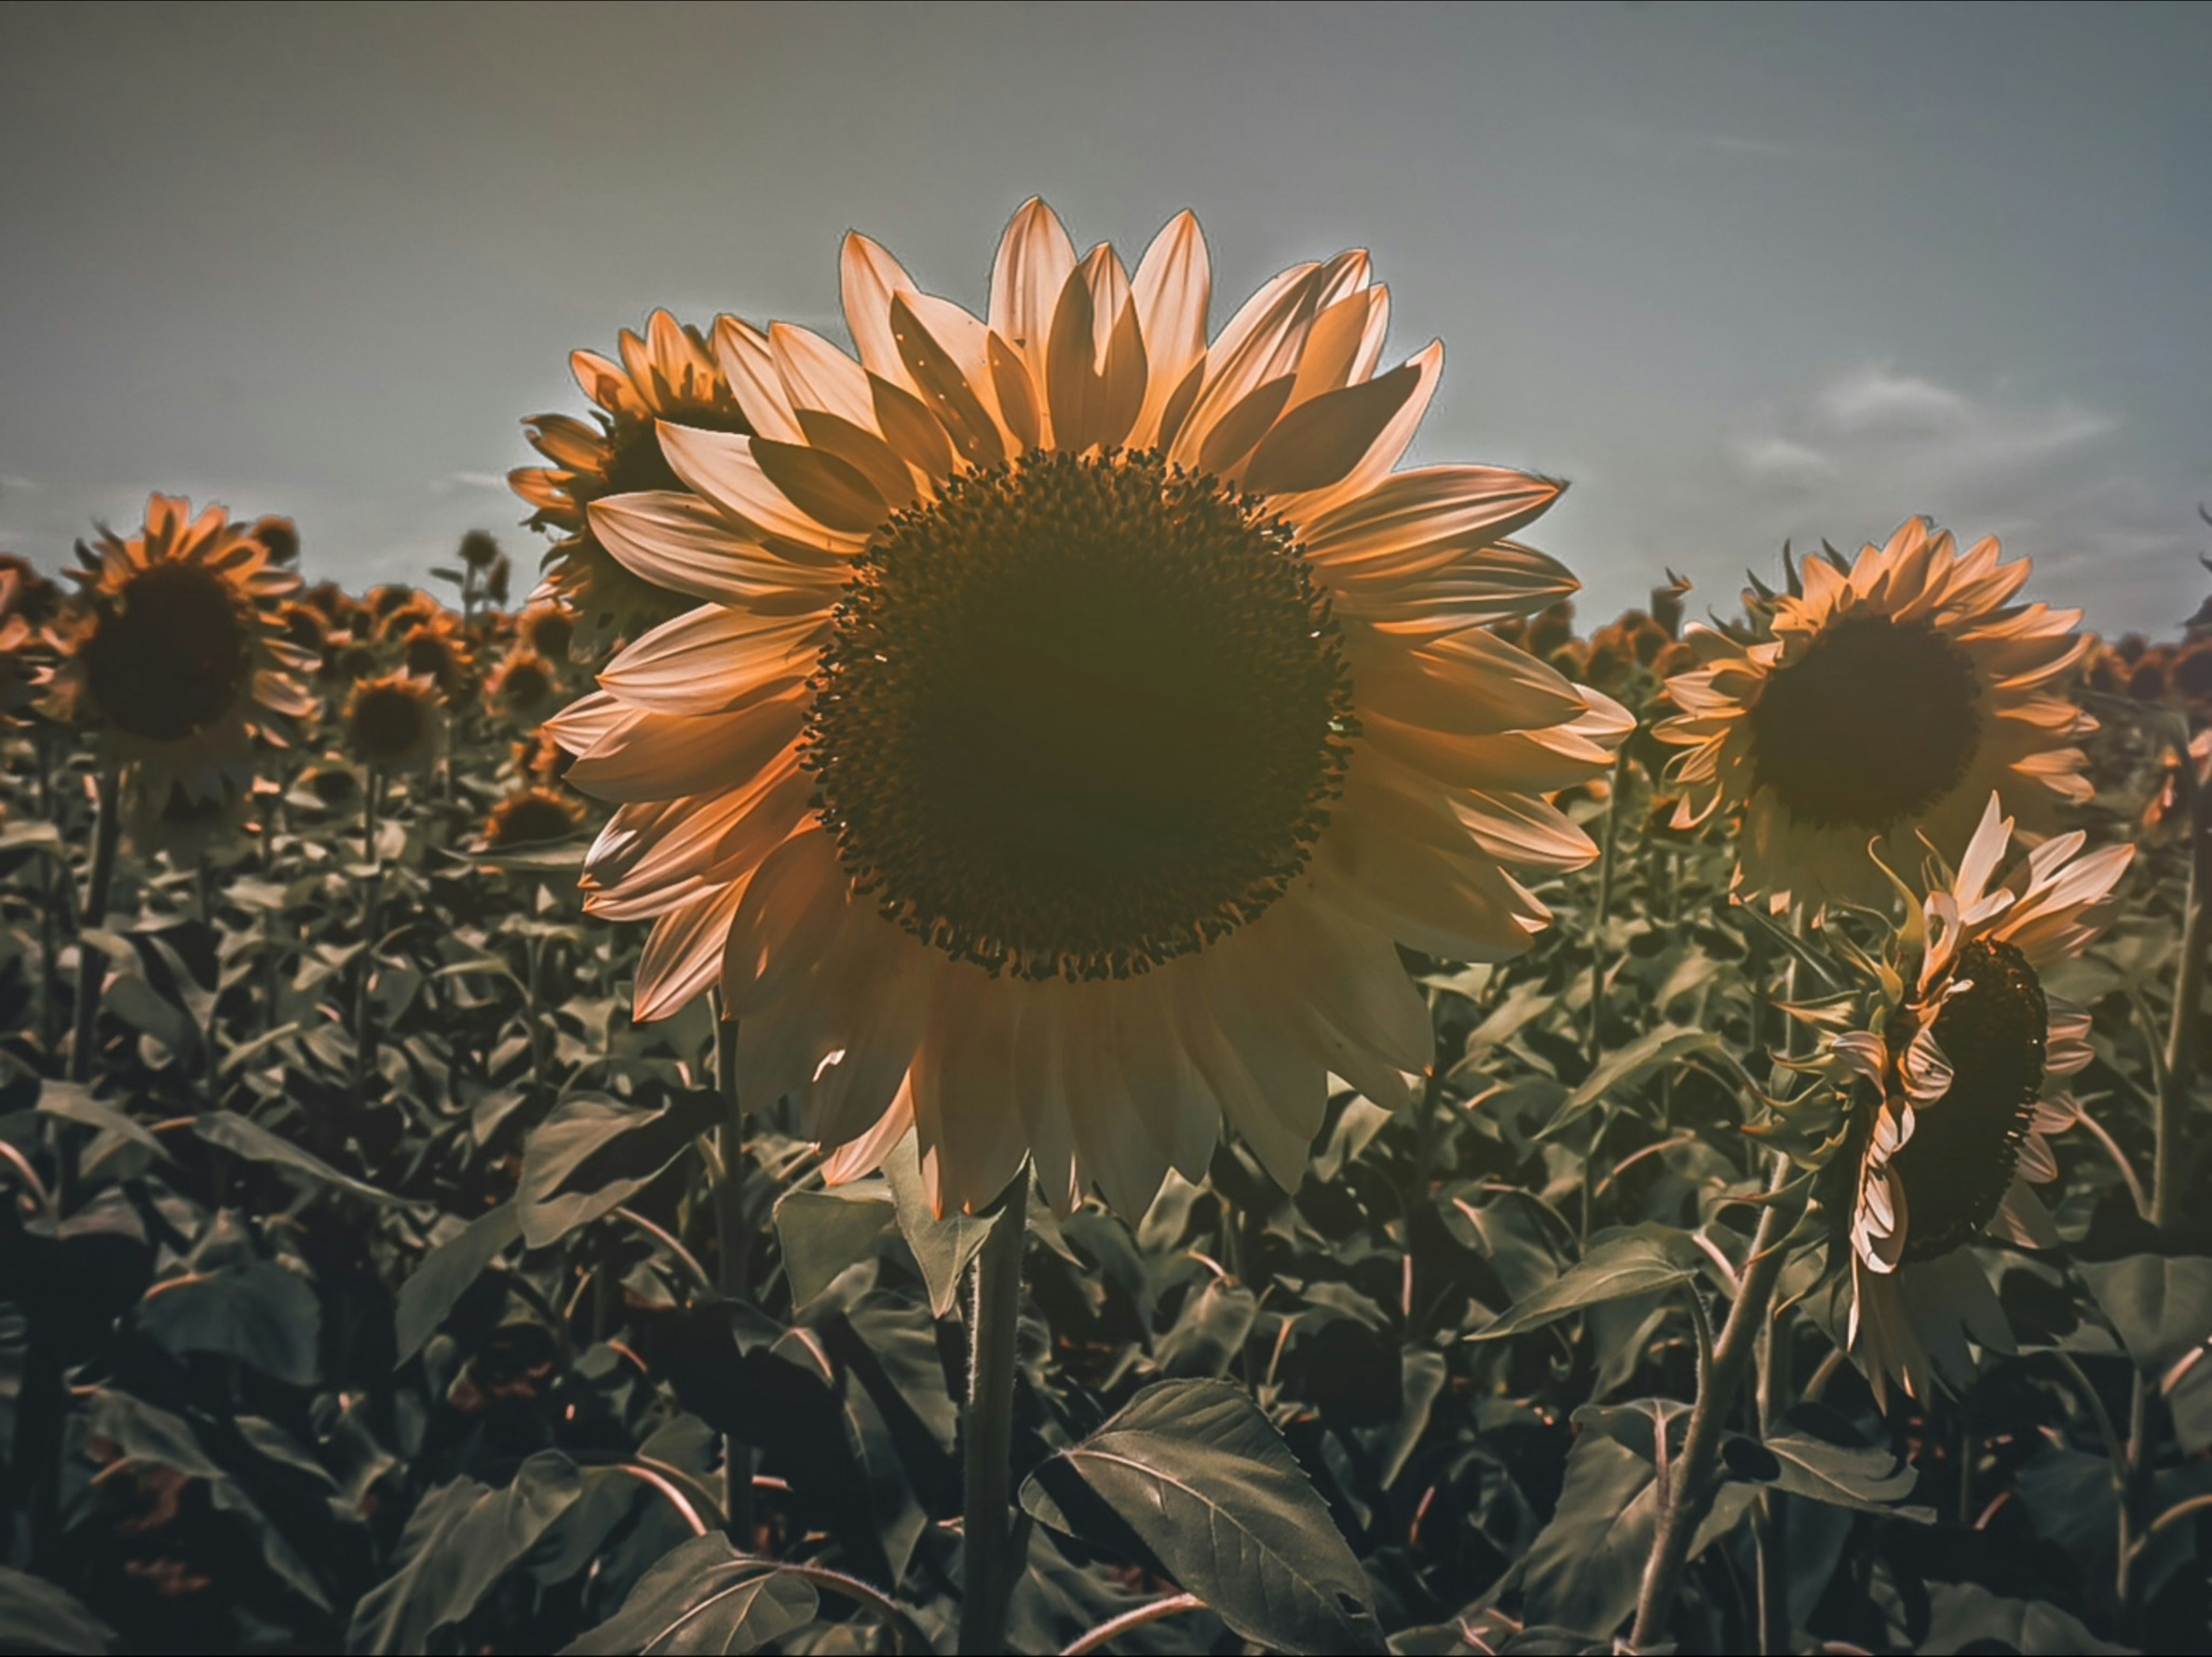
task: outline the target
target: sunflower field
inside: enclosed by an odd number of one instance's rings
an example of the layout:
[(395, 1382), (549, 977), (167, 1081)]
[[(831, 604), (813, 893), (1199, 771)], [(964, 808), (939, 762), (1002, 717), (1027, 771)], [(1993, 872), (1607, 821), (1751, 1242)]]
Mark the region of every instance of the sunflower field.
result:
[(2212, 885), (2212, 605), (2166, 640), (2100, 640), (2014, 556), (1916, 519), (1863, 551), (1745, 549), (1750, 586), (1709, 594), (1657, 571), (1648, 606), (1589, 629), (1569, 570), (1530, 544), (1561, 484), (1482, 465), (1407, 466), (1442, 349), (1386, 366), (1387, 296), (1362, 253), (1291, 268), (1248, 300), (1212, 293), (1206, 241), (1186, 213), (1129, 270), (1031, 202), (1008, 228), (981, 315), (932, 295), (857, 235), (840, 265), (851, 352), (799, 327), (651, 320), (572, 363), (584, 402), (524, 423), (542, 461), (513, 474), (544, 562), (472, 533), (422, 588), (308, 585), (296, 528), (155, 494), (143, 521), (0, 565), (0, 1650), (13, 1652), (2082, 1652), (2203, 1649), (2212, 1639), (2212, 1241), (2203, 1001)]

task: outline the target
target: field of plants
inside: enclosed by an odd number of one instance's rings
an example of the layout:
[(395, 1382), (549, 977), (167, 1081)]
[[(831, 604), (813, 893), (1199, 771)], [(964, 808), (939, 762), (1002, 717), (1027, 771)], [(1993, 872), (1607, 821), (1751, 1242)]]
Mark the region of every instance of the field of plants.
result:
[[(1335, 390), (1285, 405), (1365, 277), (1321, 265), (1273, 377), (1237, 380), (1235, 324), (1164, 384), (1170, 306), (1093, 258), (978, 381), (942, 314), (877, 271), (890, 323), (854, 326), (875, 399), (807, 399), (789, 338), (653, 324), (576, 368), (591, 408), (530, 423), (549, 464), (515, 479), (553, 550), (477, 533), (416, 588), (340, 592), (292, 527), (155, 496), (145, 520), (0, 568), (0, 1649), (25, 1652), (2098, 1651), (2202, 1649), (2212, 1634), (2212, 1240), (2200, 1027), (2212, 868), (2212, 629), (2099, 642), (2014, 561), (1910, 523), (1887, 548), (1745, 552), (1742, 594), (1657, 582), (1647, 607), (1590, 627), (1558, 566), (1513, 540), (1557, 488), (1485, 472), (1418, 572), (1452, 623), (1392, 620), (1328, 490), (1431, 477), (1370, 464), (1423, 369), (1344, 359)], [(1341, 868), (1328, 838), (1418, 752), (1475, 802), (1448, 820), (1491, 861), (1387, 906), (1384, 987), (1276, 1024), (1254, 1008), (1321, 958), (1296, 905)], [(1135, 807), (1034, 805), (1020, 780), (1126, 765), (1112, 710), (1139, 707), (1178, 846), (1243, 832), (1200, 765), (1235, 767), (1237, 803), (1273, 800), (1275, 714), (1310, 688), (1328, 738), (1287, 852), (1170, 949), (1144, 905), (1181, 901)], [(715, 665), (765, 637), (709, 621), (800, 614), (787, 597), (843, 557), (817, 667), (732, 691)], [(872, 987), (873, 932), (811, 917), (809, 855), (839, 870), (835, 901), (933, 966), (927, 1021), (870, 1070), (904, 1002)], [(1054, 675), (1163, 622), (1109, 592), (1158, 578), (1198, 639), (1085, 703)], [(989, 605), (931, 571), (995, 558), (1048, 506), (1071, 551), (1042, 600), (1012, 575)], [(1031, 864), (988, 837), (1014, 819), (1070, 852), (1048, 924), (1003, 918)], [(996, 666), (948, 689), (912, 662), (957, 623), (980, 628)], [(738, 854), (754, 788), (829, 825)], [(1185, 750), (1246, 674), (1290, 688)], [(1267, 927), (1274, 977), (1197, 976)], [(1098, 564), (1166, 501), (1169, 553)], [(1513, 794), (1474, 773), (1556, 730)], [(1452, 905), (1494, 891), (1516, 920), (1497, 943)], [(883, 734), (951, 708), (969, 722), (919, 747)], [(1416, 730), (1414, 684), (1474, 689)], [(1121, 386), (1116, 307), (1153, 348)], [(1127, 1021), (1158, 1005), (1181, 1038), (1148, 1047)], [(1080, 907), (1110, 875), (1132, 930)], [(1231, 600), (1173, 557), (1250, 576)], [(969, 979), (1026, 999), (996, 1027)], [(1364, 436), (1331, 477), (1332, 419)], [(812, 696), (763, 746), (750, 722)], [(1068, 1007), (1115, 996), (1091, 1037)]]

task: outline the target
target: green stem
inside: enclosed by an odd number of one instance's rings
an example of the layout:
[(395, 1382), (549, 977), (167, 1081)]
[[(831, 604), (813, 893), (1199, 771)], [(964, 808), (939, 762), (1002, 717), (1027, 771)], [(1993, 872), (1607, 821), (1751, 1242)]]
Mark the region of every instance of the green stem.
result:
[(971, 1657), (993, 1657), (1004, 1651), (1007, 1606), (1016, 1577), (1011, 1509), (1011, 1445), (1029, 1173), (1026, 1166), (998, 1203), (996, 1222), (977, 1256), (970, 1312), (971, 1350), (963, 1434), (963, 1578), (957, 1649)]
[(2189, 1090), (2194, 1078), (2208, 944), (2212, 932), (2212, 788), (2194, 782), (2192, 758), (2184, 752), (2181, 776), (2192, 783), (2190, 807), (2191, 853), (2179, 966), (2158, 1095), (2151, 1222), (2163, 1229), (2177, 1221), (2185, 1178), (2183, 1133)]
[(1737, 1295), (1704, 1374), (1642, 1585), (1631, 1645), (1644, 1650), (1662, 1640), (1686, 1563), (1692, 1540), (1709, 1504), (1723, 1427), (1752, 1362), (1760, 1329), (1784, 1262), (1782, 1245), (1795, 1223), (1799, 1206), (1775, 1201), (1788, 1179), (1789, 1161), (1778, 1155)]
[(381, 869), (378, 850), (378, 819), (383, 778), (380, 769), (371, 766), (366, 777), (363, 808), (364, 860), (370, 870), (364, 888), (361, 959), (356, 984), (355, 1027), (357, 1056), (356, 1082), (361, 1101), (367, 1104), (377, 1069), (378, 1046), (372, 996), (375, 971), (374, 954), (380, 923)]
[(1589, 1044), (1591, 1063), (1595, 1066), (1602, 1054), (1601, 1023), (1604, 1002), (1605, 956), (1603, 938), (1613, 892), (1620, 829), (1631, 740), (1624, 740), (1617, 754), (1613, 771), (1601, 852), (1597, 905), (1590, 925), (1593, 954), (1591, 971)]
[[(744, 1212), (744, 1159), (736, 1068), (737, 1023), (720, 1015), (720, 997), (718, 990), (711, 995), (717, 1016), (715, 1052), (717, 1081), (724, 1098), (724, 1120), (716, 1130), (715, 1211), (718, 1280), (722, 1296), (732, 1301), (750, 1301), (752, 1233)], [(726, 1437), (724, 1448), (725, 1508), (727, 1532), (740, 1548), (750, 1550), (755, 1544), (756, 1519), (754, 1477), (757, 1459), (753, 1448), (732, 1434)]]
[(119, 835), (118, 778), (112, 767), (101, 770), (95, 777), (96, 813), (91, 862), (84, 904), (79, 914), (79, 943), (75, 1026), (70, 1061), (70, 1080), (82, 1083), (90, 1079), (100, 1002), (105, 977), (105, 955), (84, 934), (106, 923)]

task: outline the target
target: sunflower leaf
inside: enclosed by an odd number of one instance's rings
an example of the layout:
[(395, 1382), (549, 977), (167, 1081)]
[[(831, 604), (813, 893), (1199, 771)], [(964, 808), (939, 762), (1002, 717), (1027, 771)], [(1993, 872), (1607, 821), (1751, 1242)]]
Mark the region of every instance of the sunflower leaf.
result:
[(816, 1591), (809, 1582), (767, 1562), (738, 1554), (724, 1536), (711, 1532), (689, 1539), (664, 1556), (641, 1577), (617, 1614), (562, 1648), (562, 1657), (594, 1657), (605, 1654), (684, 1652), (751, 1653), (813, 1621), (819, 1605)]
[(1581, 1259), (1553, 1280), (1518, 1300), (1494, 1321), (1467, 1337), (1475, 1342), (1492, 1340), (1543, 1325), (1591, 1305), (1664, 1290), (1695, 1281), (1700, 1270), (1700, 1257), (1694, 1245), (1680, 1230), (1647, 1223), (1597, 1242)]

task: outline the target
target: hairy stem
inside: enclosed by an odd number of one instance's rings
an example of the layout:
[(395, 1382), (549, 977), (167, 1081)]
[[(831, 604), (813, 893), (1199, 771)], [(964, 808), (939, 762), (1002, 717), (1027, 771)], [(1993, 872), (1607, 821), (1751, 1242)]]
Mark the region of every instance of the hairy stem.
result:
[(371, 766), (366, 780), (363, 808), (363, 857), (370, 870), (364, 885), (362, 938), (362, 948), (356, 980), (354, 1024), (356, 1045), (356, 1085), (362, 1102), (367, 1102), (377, 1068), (377, 1043), (372, 996), (375, 975), (374, 953), (380, 924), (381, 868), (378, 850), (378, 821), (383, 779), (380, 770)]
[[(737, 1023), (721, 1015), (720, 992), (714, 991), (712, 1001), (716, 1013), (715, 1072), (724, 1102), (724, 1118), (716, 1130), (717, 1163), (714, 1190), (718, 1278), (720, 1293), (728, 1301), (750, 1301), (752, 1233), (743, 1210), (744, 1155), (736, 1071)], [(749, 1550), (755, 1545), (756, 1514), (753, 1482), (757, 1459), (752, 1447), (730, 1434), (724, 1443), (725, 1509), (727, 1532), (740, 1547)]]
[(957, 1649), (974, 1657), (992, 1657), (1004, 1650), (1007, 1606), (1016, 1575), (1011, 1523), (1011, 1443), (1029, 1173), (1025, 1167), (1000, 1200), (997, 1221), (976, 1258), (970, 1316), (971, 1349), (963, 1435), (963, 1578)]
[(1641, 1650), (1662, 1640), (1687, 1560), (1690, 1544), (1710, 1502), (1712, 1473), (1725, 1421), (1748, 1372), (1771, 1299), (1784, 1265), (1783, 1243), (1795, 1222), (1799, 1205), (1776, 1201), (1789, 1176), (1788, 1159), (1778, 1155), (1740, 1288), (1702, 1380), (1641, 1587), (1631, 1645)]

